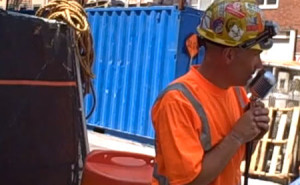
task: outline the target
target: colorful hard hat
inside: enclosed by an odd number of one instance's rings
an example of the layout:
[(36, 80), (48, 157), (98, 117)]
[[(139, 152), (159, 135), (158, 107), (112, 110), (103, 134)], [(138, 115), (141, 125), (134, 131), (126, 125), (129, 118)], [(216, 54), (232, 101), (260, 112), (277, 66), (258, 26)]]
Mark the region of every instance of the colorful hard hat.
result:
[(269, 21), (267, 22), (264, 21), (263, 14), (261, 10), (258, 6), (255, 0), (215, 0), (208, 8), (205, 12), (200, 25), (198, 26), (197, 30), (200, 36), (206, 39), (219, 44), (227, 46), (236, 47), (248, 48), (262, 50), (271, 48), (273, 43), (272, 38), (277, 32), (276, 27), (274, 23)]

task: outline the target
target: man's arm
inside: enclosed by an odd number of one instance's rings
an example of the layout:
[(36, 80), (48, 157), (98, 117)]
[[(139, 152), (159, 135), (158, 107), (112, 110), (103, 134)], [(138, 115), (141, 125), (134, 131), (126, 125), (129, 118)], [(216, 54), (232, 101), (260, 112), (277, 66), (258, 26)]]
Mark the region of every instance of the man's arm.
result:
[(230, 134), (222, 140), (222, 142), (215, 147), (210, 151), (205, 154), (202, 164), (202, 170), (201, 172), (192, 183), (188, 184), (191, 185), (205, 185), (209, 183), (215, 179), (222, 171), (236, 152), (239, 148), (241, 145), (240, 141), (231, 134)]
[(225, 137), (222, 141), (209, 152), (205, 153), (202, 164), (202, 169), (199, 175), (188, 185), (206, 185), (213, 181), (223, 170), (239, 148), (243, 144), (252, 140), (260, 133), (260, 129), (257, 125), (257, 120), (268, 123), (269, 120), (267, 116), (269, 110), (259, 107), (252, 110), (248, 110), (238, 121), (230, 134)]

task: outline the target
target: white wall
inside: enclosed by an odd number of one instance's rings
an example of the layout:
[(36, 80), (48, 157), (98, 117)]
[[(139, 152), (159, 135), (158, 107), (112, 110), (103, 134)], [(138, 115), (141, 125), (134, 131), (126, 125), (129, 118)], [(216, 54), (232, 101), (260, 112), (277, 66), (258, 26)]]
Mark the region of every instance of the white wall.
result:
[(294, 59), (295, 46), (296, 38), (296, 31), (294, 30), (290, 30), (280, 34), (278, 36), (274, 37), (274, 43), (273, 47), (269, 50), (265, 51), (261, 54), (261, 59), (266, 62), (282, 62), (293, 61)]
[(193, 7), (200, 10), (204, 10), (203, 11), (207, 9), (208, 7), (214, 0), (188, 0), (189, 4)]
[(6, 0), (0, 0), (0, 8), (5, 10), (6, 8)]
[(48, 0), (33, 0), (31, 1), (32, 3), (32, 9), (36, 6), (40, 6), (41, 7), (45, 6), (48, 2)]

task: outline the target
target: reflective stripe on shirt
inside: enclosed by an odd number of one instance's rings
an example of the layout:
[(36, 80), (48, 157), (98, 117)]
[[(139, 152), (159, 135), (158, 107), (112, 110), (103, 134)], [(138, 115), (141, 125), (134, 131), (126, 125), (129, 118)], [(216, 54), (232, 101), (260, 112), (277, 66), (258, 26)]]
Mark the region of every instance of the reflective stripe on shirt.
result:
[[(187, 98), (194, 108), (198, 115), (202, 123), (202, 131), (200, 135), (200, 141), (204, 149), (204, 151), (207, 151), (211, 149), (211, 142), (210, 129), (208, 123), (207, 117), (201, 104), (195, 98), (183, 83), (175, 83), (170, 85), (165, 89), (165, 90), (161, 92), (156, 100), (155, 105), (158, 100), (159, 100), (169, 91), (173, 90), (177, 90), (183, 93), (186, 98)], [(157, 164), (155, 163), (154, 167), (153, 176), (159, 183), (161, 185), (167, 185), (169, 184), (168, 180), (165, 176), (158, 174)]]
[(202, 123), (202, 131), (200, 135), (200, 141), (205, 152), (211, 149), (211, 141), (210, 130), (206, 114), (202, 106), (199, 101), (196, 100), (196, 99), (183, 83), (175, 83), (170, 85), (158, 96), (158, 97), (155, 103), (160, 99), (162, 98), (164, 94), (165, 94), (169, 91), (173, 90), (177, 90), (183, 93), (186, 98), (187, 98), (194, 108), (198, 115)]
[(246, 103), (243, 98), (242, 95), (240, 87), (235, 87), (236, 94), (239, 100), (240, 105), (242, 108), (243, 110), (245, 108), (246, 104)]

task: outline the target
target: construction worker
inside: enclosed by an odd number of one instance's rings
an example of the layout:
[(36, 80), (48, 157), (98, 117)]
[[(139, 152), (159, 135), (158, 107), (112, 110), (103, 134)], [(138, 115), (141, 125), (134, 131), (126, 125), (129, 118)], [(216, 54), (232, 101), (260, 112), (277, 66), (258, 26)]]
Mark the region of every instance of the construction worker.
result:
[(156, 151), (155, 164), (152, 184), (164, 185), (169, 184), (179, 185), (183, 184), (212, 185), (237, 185), (241, 183), (240, 165), (245, 153), (245, 143), (260, 139), (268, 129), (268, 110), (261, 102), (257, 102), (249, 110), (244, 110), (245, 105), (249, 102), (244, 87), (251, 78), (256, 70), (263, 67), (260, 57), (262, 50), (269, 49), (272, 45), (272, 39), (276, 26), (263, 20), (262, 13), (255, 0), (215, 0), (211, 6), (207, 9), (197, 30), (199, 34), (199, 43), (205, 47), (205, 56), (201, 65), (191, 67), (188, 73), (172, 82), (158, 97), (152, 109), (152, 119), (156, 134), (155, 147)]

